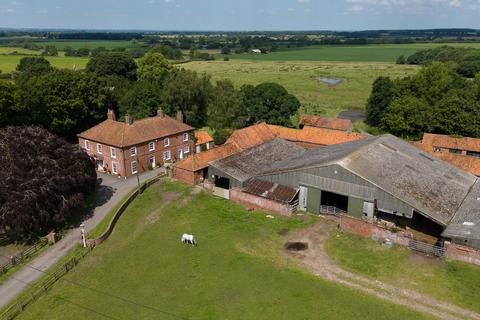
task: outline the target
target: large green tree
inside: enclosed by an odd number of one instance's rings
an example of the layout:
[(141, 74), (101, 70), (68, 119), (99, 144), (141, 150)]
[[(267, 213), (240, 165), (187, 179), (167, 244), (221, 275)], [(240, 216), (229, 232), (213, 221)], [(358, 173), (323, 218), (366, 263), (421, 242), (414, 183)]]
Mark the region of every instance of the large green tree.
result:
[(375, 126), (379, 125), (387, 108), (393, 99), (395, 91), (393, 81), (388, 77), (378, 77), (374, 82), (372, 87), (372, 91), (368, 100), (366, 110), (366, 120), (368, 124)]
[(137, 66), (133, 58), (129, 54), (122, 52), (100, 52), (95, 56), (91, 58), (87, 64), (86, 69), (89, 72), (95, 73), (99, 76), (110, 76), (115, 75), (123, 77), (132, 80), (136, 80), (136, 74)]
[(153, 52), (149, 52), (142, 58), (138, 62), (138, 66), (137, 75), (139, 80), (143, 81), (147, 81), (154, 82), (160, 84), (164, 81), (173, 67), (164, 56), (160, 53)]
[(24, 111), (21, 106), (19, 102), (20, 95), (19, 91), (14, 83), (8, 82), (0, 79), (0, 127), (16, 124), (21, 122), (22, 117), (24, 117)]
[(248, 116), (247, 111), (243, 102), (242, 95), (235, 88), (233, 84), (230, 80), (217, 81), (215, 88), (213, 90), (213, 95), (208, 107), (208, 122), (209, 126), (215, 129), (220, 129), (231, 128), (235, 129), (243, 127), (245, 124)]
[(291, 126), (290, 117), (295, 114), (300, 106), (299, 100), (293, 95), (288, 93), (284, 87), (276, 83), (262, 83), (256, 86), (248, 85), (242, 86), (241, 90), (244, 103), (247, 109), (248, 115), (247, 124), (252, 124), (261, 121), (265, 121), (271, 124)]
[(163, 90), (163, 97), (166, 114), (174, 115), (177, 110), (182, 111), (185, 117), (185, 121), (189, 124), (195, 127), (203, 127), (207, 122), (207, 110), (212, 92), (212, 87), (209, 76), (205, 74), (198, 75), (197, 73), (189, 70), (179, 69), (174, 69), (167, 77)]
[(76, 134), (101, 121), (105, 116), (107, 108), (110, 104), (110, 91), (98, 77), (92, 74), (67, 70), (55, 70), (47, 73), (32, 77), (19, 84), (20, 96), (20, 101), (26, 113), (23, 124), (32, 124), (39, 125), (58, 135), (72, 139), (75, 139)]
[(120, 112), (122, 115), (129, 114), (136, 119), (139, 119), (155, 115), (156, 111), (161, 104), (162, 106), (162, 92), (155, 83), (147, 81), (137, 81), (131, 85), (129, 89), (123, 94), (119, 101), (120, 108)]

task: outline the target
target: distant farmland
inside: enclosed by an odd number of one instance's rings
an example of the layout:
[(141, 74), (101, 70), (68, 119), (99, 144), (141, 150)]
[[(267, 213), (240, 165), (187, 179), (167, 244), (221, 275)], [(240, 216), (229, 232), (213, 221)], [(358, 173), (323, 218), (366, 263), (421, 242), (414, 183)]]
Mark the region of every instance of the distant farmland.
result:
[(267, 54), (252, 54), (248, 53), (242, 54), (233, 54), (229, 56), (232, 59), (243, 59), (265, 61), (328, 61), (351, 62), (389, 62), (394, 63), (399, 56), (403, 55), (407, 56), (412, 54), (419, 50), (445, 45), (454, 46), (473, 47), (480, 48), (480, 43), (458, 43), (446, 44), (427, 43), (423, 44), (405, 44), (383, 45), (334, 46), (315, 46), (299, 48), (286, 48)]
[[(272, 61), (254, 61), (240, 60), (220, 61), (197, 61), (179, 65), (184, 68), (210, 74), (213, 82), (222, 79), (231, 79), (238, 88), (244, 84), (258, 84), (262, 82), (276, 82), (284, 86), (289, 92), (295, 94), (304, 106), (301, 111), (310, 113), (337, 116), (340, 111), (349, 110), (363, 110), (371, 90), (371, 85), (376, 77), (381, 76), (402, 77), (413, 74), (418, 71), (418, 66), (392, 64), (373, 62), (331, 62), (297, 61), (280, 62)], [(341, 83), (336, 86), (330, 86), (319, 81), (319, 77), (341, 79)]]

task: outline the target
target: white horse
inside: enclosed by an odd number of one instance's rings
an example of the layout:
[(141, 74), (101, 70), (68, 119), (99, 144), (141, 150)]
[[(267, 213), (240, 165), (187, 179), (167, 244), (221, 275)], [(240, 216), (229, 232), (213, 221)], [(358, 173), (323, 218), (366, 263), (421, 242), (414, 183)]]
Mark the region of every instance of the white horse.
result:
[(189, 244), (197, 246), (197, 242), (194, 235), (188, 234), (183, 234), (181, 240), (181, 242), (185, 244)]

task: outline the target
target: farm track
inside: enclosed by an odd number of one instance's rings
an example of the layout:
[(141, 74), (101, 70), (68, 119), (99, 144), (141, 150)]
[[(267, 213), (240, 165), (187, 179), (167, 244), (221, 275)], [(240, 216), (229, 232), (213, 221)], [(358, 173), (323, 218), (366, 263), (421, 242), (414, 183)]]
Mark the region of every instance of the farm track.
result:
[(476, 319), (480, 320), (480, 314), (411, 290), (409, 290), (384, 283), (380, 281), (346, 271), (336, 264), (327, 254), (324, 248), (324, 244), (330, 233), (336, 226), (339, 222), (333, 217), (323, 217), (323, 219), (310, 228), (286, 235), (286, 240), (290, 242), (303, 242), (308, 244), (308, 249), (303, 251), (289, 251), (285, 250), (287, 255), (300, 261), (304, 265), (314, 274), (324, 279), (332, 281), (358, 290), (369, 295), (425, 313), (444, 320), (468, 319)]

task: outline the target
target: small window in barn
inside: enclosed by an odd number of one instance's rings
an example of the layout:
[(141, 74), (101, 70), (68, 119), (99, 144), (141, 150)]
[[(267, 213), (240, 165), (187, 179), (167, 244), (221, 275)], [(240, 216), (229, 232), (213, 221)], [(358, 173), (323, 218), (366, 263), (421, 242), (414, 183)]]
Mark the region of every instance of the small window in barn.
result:
[(111, 157), (112, 158), (116, 158), (116, 149), (114, 147), (110, 147)]
[(458, 149), (449, 149), (449, 152), (452, 153), (457, 154), (461, 154), (462, 152), (462, 150)]
[(151, 143), (150, 141), (148, 145), (149, 151), (154, 151), (155, 149), (155, 144), (153, 141)]
[(183, 136), (183, 141), (188, 141), (189, 139), (189, 134), (188, 133), (184, 133)]
[(90, 150), (90, 141), (89, 140), (85, 140), (85, 148), (88, 150)]
[(137, 169), (137, 163), (136, 161), (132, 161), (131, 164), (131, 172), (132, 174), (136, 174), (138, 172)]
[(137, 154), (137, 149), (135, 146), (130, 148), (130, 152), (131, 156), (136, 156)]
[(467, 155), (470, 156), (476, 157), (480, 157), (480, 152), (471, 151), (467, 151)]
[(190, 148), (191, 147), (187, 146), (183, 148), (183, 152), (184, 154), (188, 154), (190, 152)]
[(170, 145), (170, 140), (168, 137), (164, 139), (164, 146), (167, 147)]
[(97, 153), (102, 154), (103, 152), (103, 145), (98, 143), (97, 144)]
[(168, 150), (164, 152), (163, 153), (163, 159), (166, 160), (170, 160), (171, 158), (171, 154), (169, 150)]

